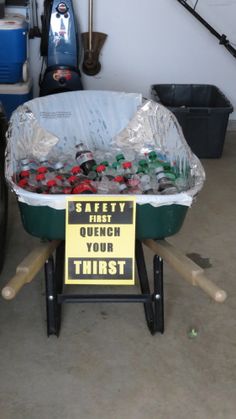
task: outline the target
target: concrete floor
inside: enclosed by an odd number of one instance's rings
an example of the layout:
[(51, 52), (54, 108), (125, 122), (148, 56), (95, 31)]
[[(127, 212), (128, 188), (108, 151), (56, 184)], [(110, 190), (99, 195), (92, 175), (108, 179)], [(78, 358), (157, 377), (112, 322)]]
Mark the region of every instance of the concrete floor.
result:
[[(189, 285), (167, 266), (165, 266), (165, 334), (151, 336), (145, 323), (142, 305), (114, 304), (64, 305), (60, 338), (46, 336), (46, 319), (44, 297), (44, 276), (42, 271), (32, 283), (24, 287), (15, 300), (8, 302), (1, 299), (0, 308), (0, 331), (1, 335), (0, 354), (0, 413), (1, 419), (139, 419), (236, 419), (236, 337), (235, 330), (236, 288), (235, 278), (236, 266), (236, 230), (235, 226), (236, 190), (236, 133), (228, 132), (223, 155), (220, 160), (202, 160), (208, 177), (205, 186), (190, 210), (180, 232), (168, 240), (187, 253), (197, 253), (207, 267), (207, 276), (228, 292), (228, 298), (224, 304), (216, 304), (200, 290)], [(11, 195), (10, 200), (8, 239), (5, 266), (0, 278), (2, 287), (13, 274), (16, 266), (39, 241), (23, 231), (15, 199)], [(194, 339), (189, 339), (187, 331), (192, 327), (198, 328), (198, 336)], [(151, 272), (152, 254), (146, 250), (147, 261)]]

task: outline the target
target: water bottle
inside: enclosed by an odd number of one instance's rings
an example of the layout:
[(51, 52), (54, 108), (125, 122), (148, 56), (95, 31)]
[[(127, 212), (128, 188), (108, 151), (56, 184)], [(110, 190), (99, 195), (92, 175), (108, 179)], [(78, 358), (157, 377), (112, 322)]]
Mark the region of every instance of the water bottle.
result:
[(83, 143), (78, 143), (80, 144), (76, 145), (76, 160), (84, 173), (87, 175), (94, 165), (96, 165), (93, 154), (89, 149), (88, 151)]

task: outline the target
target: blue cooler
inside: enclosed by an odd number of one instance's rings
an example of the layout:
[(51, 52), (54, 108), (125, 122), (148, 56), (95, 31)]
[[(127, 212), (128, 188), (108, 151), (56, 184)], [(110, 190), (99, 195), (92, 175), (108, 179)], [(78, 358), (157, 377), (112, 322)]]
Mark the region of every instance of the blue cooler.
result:
[(0, 83), (17, 83), (25, 80), (23, 73), (26, 71), (24, 68), (27, 64), (26, 62), (27, 58), (27, 32), (28, 28), (27, 23), (24, 16), (19, 14), (9, 14), (11, 13), (5, 15), (5, 18), (0, 19)]
[(2, 104), (5, 110), (7, 118), (10, 119), (10, 117), (12, 113), (18, 106), (23, 104), (25, 102), (32, 99), (33, 98), (32, 89), (32, 80), (30, 79), (26, 82), (24, 82), (12, 84), (0, 84), (0, 102), (2, 102)]

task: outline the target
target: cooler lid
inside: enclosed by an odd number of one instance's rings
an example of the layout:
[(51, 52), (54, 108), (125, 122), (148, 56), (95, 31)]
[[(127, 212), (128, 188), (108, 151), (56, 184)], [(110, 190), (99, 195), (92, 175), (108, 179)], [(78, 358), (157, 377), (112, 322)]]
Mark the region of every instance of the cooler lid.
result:
[(2, 19), (0, 19), (0, 30), (13, 30), (25, 28), (27, 27), (27, 23), (25, 19), (25, 16), (20, 14), (14, 13), (9, 13), (4, 15), (6, 16)]

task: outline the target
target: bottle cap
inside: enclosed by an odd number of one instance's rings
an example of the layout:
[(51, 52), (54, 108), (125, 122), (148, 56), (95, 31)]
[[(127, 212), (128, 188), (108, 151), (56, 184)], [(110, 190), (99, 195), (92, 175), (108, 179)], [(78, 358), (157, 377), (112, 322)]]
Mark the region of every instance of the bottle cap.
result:
[(117, 169), (119, 166), (118, 162), (113, 162), (112, 164), (112, 168)]
[(25, 186), (29, 183), (28, 182), (26, 178), (23, 178), (25, 179), (21, 179), (18, 183), (18, 186), (23, 188)]
[(54, 165), (54, 169), (56, 170), (59, 170), (63, 168), (64, 166), (64, 164), (63, 163), (59, 161), (60, 162), (56, 162)]
[(43, 166), (41, 166), (37, 169), (37, 173), (39, 174), (43, 174), (47, 172), (48, 171), (47, 167)]
[(116, 154), (116, 159), (119, 163), (121, 160), (125, 160), (125, 158), (123, 154), (122, 153), (117, 155)]
[(117, 176), (112, 180), (119, 183), (125, 182), (124, 181), (124, 177), (122, 176)]
[(74, 176), (75, 175), (79, 173), (81, 173), (81, 169), (80, 166), (74, 166), (73, 168), (72, 166), (71, 172)]
[(97, 166), (96, 169), (97, 172), (100, 173), (104, 172), (106, 170), (106, 166), (101, 164)]
[(150, 160), (155, 160), (157, 157), (157, 153), (154, 151), (150, 151), (152, 152), (148, 153), (148, 156)]
[(73, 175), (69, 177), (68, 180), (72, 185), (74, 183), (78, 180), (77, 176)]
[(50, 187), (56, 186), (57, 182), (56, 184), (56, 180), (52, 179), (47, 182), (47, 186)]
[(41, 163), (48, 164), (48, 162), (47, 158), (43, 157), (40, 157), (39, 160), (40, 163), (43, 164)]
[(30, 176), (30, 174), (29, 170), (24, 170), (20, 172), (20, 176), (21, 178), (25, 178)]
[(29, 164), (30, 162), (30, 160), (26, 158), (27, 159), (22, 159), (21, 161), (21, 165), (24, 166)]
[(56, 174), (55, 179), (61, 180), (62, 181), (63, 180), (63, 176), (61, 175), (57, 175)]
[(45, 179), (45, 175), (42, 173), (36, 175), (36, 179), (37, 181), (41, 181)]
[(130, 162), (124, 162), (122, 165), (124, 169), (128, 169), (132, 167), (132, 163)]
[(144, 159), (143, 159), (139, 161), (139, 164), (142, 168), (146, 168), (148, 166), (148, 162)]

